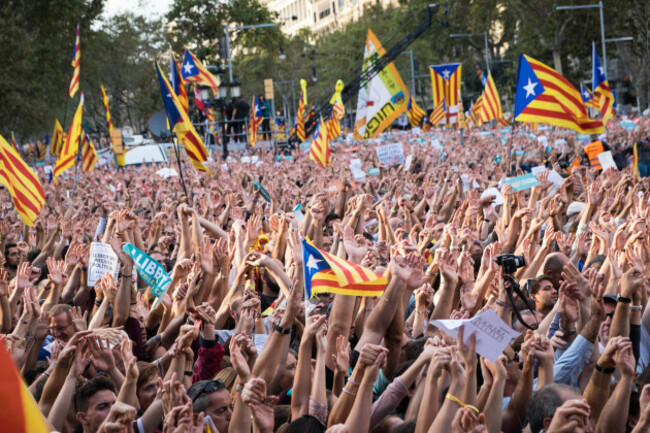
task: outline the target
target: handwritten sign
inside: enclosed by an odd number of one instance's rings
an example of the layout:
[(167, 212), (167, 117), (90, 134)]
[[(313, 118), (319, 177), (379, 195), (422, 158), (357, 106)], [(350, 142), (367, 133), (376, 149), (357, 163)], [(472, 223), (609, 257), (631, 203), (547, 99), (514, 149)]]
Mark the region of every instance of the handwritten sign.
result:
[(394, 165), (403, 164), (405, 161), (405, 159), (402, 142), (396, 143), (376, 147), (376, 153), (378, 158), (381, 163), (384, 163), (389, 166)]
[(491, 362), (496, 362), (498, 358), (511, 340), (521, 334), (511, 328), (492, 310), (488, 310), (475, 316), (471, 319), (451, 320), (436, 320), (431, 323), (453, 338), (457, 338), (459, 328), (464, 325), (464, 334), (463, 339), (464, 344), (469, 345), (471, 335), (476, 335), (476, 352)]
[(350, 164), (350, 169), (354, 179), (357, 182), (364, 182), (366, 179), (366, 174), (363, 170), (362, 167), (362, 163), (360, 159), (358, 158), (354, 158), (356, 159), (351, 159)]
[(116, 282), (118, 278), (119, 268), (118, 257), (109, 244), (98, 242), (92, 242), (90, 247), (87, 280), (87, 287), (94, 287), (97, 281), (108, 272), (112, 275)]
[(540, 185), (539, 181), (537, 179), (533, 173), (527, 173), (527, 174), (513, 178), (509, 179), (503, 181), (503, 183), (510, 185), (515, 192), (528, 189)]

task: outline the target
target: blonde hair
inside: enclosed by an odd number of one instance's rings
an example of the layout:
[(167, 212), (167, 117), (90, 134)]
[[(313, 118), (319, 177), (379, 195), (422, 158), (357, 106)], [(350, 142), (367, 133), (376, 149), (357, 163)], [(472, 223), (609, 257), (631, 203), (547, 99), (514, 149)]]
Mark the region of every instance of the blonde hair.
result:
[(219, 371), (213, 380), (221, 380), (229, 391), (231, 391), (234, 385), (237, 374), (233, 367), (228, 367)]

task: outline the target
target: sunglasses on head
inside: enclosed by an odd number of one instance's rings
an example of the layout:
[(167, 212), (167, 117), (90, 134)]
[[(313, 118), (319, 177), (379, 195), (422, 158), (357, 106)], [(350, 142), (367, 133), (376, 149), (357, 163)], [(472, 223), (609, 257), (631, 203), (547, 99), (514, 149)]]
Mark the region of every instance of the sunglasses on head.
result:
[(213, 380), (205, 383), (200, 389), (198, 393), (192, 398), (193, 404), (197, 398), (198, 399), (201, 395), (206, 394), (210, 394), (217, 391), (221, 390), (225, 388), (225, 386), (221, 379), (216, 379), (218, 380)]

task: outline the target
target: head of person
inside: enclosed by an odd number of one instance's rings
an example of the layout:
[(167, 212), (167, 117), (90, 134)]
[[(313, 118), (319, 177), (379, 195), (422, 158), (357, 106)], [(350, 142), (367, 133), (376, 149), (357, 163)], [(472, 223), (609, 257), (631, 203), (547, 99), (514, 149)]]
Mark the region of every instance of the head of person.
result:
[(192, 401), (194, 416), (196, 417), (201, 412), (210, 417), (218, 431), (227, 433), (232, 415), (232, 399), (225, 385), (219, 380), (202, 380), (193, 384), (187, 392), (188, 395)]
[(63, 342), (67, 342), (75, 333), (75, 329), (70, 314), (71, 306), (66, 304), (57, 304), (52, 307), (49, 312), (50, 320), (50, 325), (49, 329), (50, 333), (54, 338)]
[(137, 361), (137, 365), (139, 372), (138, 379), (136, 385), (136, 394), (139, 404), (141, 410), (146, 410), (155, 399), (158, 389), (159, 370), (157, 366), (151, 363), (141, 361)]
[(320, 421), (315, 417), (310, 415), (305, 415), (293, 421), (289, 424), (285, 430), (285, 433), (322, 433), (326, 431), (326, 426)]
[(554, 287), (550, 276), (546, 275), (541, 275), (531, 281), (530, 288), (530, 296), (535, 302), (537, 311), (547, 311), (553, 308), (558, 298), (558, 293)]
[(239, 297), (233, 300), (230, 307), (229, 313), (230, 317), (234, 320), (235, 324), (235, 326), (238, 322), (241, 314), (243, 303), (243, 298)]
[(547, 430), (556, 411), (565, 401), (573, 399), (581, 399), (582, 396), (578, 389), (565, 384), (550, 384), (543, 387), (537, 391), (531, 400), (528, 409), (528, 417), (530, 429), (532, 433), (539, 433), (542, 429)]
[(98, 376), (78, 387), (74, 395), (74, 406), (77, 421), (81, 424), (84, 433), (93, 433), (97, 432), (99, 428), (108, 415), (111, 408), (116, 400), (116, 391), (113, 382), (105, 376)]
[(549, 277), (555, 289), (558, 290), (560, 285), (561, 279), (561, 274), (565, 265), (569, 263), (569, 259), (564, 254), (559, 252), (555, 252), (550, 254), (547, 256), (543, 266), (543, 274)]
[(12, 269), (16, 269), (20, 261), (20, 252), (18, 248), (16, 243), (9, 242), (5, 244), (5, 249), (4, 254), (6, 261), (6, 266)]

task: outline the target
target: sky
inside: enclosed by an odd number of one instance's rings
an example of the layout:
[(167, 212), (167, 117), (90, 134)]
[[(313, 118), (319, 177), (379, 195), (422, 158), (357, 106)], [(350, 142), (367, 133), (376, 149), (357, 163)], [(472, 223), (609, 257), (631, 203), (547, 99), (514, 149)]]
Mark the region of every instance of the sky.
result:
[(108, 17), (127, 11), (132, 12), (137, 15), (153, 16), (151, 15), (161, 16), (167, 12), (173, 0), (106, 0), (104, 10), (104, 14)]

